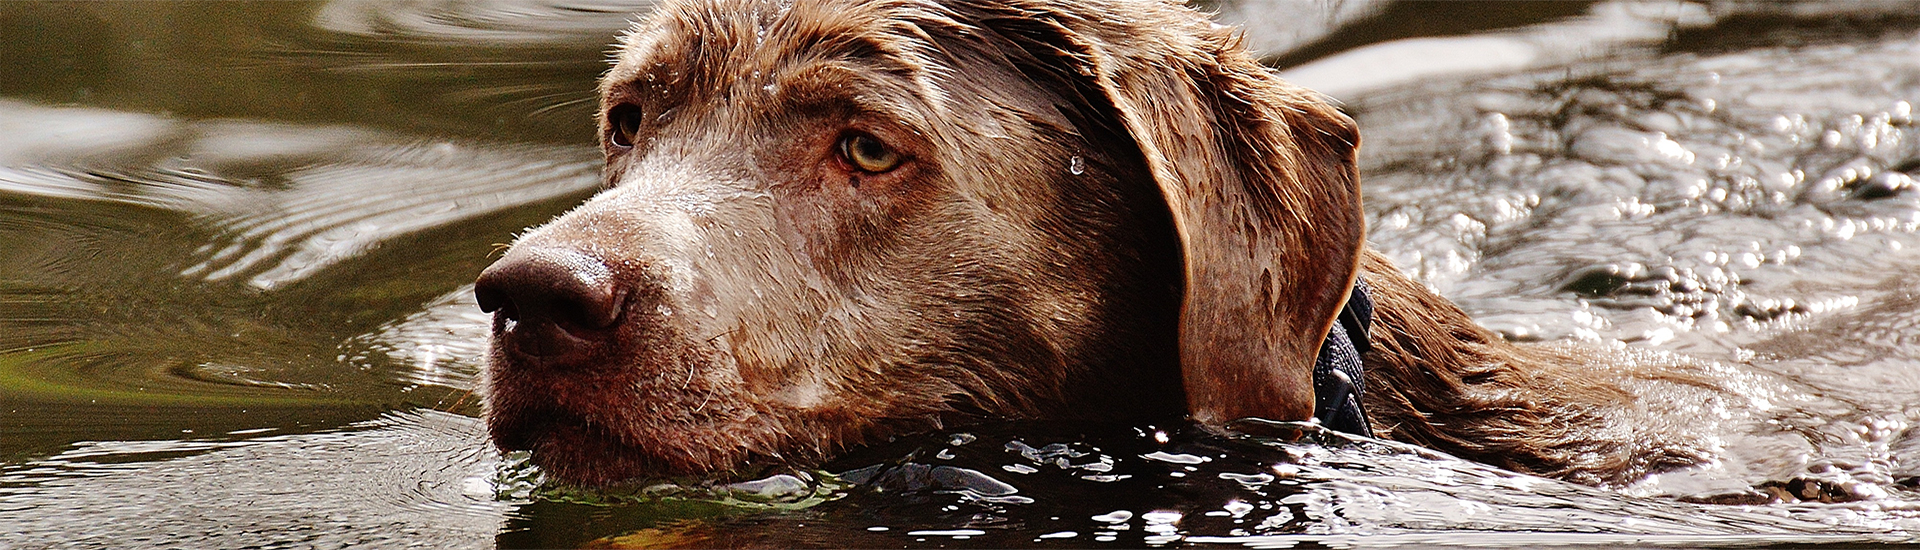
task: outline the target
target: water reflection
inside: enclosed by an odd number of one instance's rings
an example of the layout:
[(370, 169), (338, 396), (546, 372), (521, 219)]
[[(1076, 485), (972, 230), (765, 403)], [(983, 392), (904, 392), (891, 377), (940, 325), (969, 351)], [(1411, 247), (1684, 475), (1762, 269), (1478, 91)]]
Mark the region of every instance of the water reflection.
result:
[(1122, 547), (1185, 544), (1369, 546), (1414, 543), (1487, 546), (1574, 545), (1632, 542), (1655, 545), (1736, 546), (1783, 538), (1835, 544), (1905, 540), (1887, 531), (1914, 528), (1920, 515), (1877, 507), (1727, 507), (1625, 497), (1618, 493), (1507, 472), (1396, 443), (1352, 438), (1303, 426), (1313, 436), (1299, 442), (1244, 436), (1222, 437), (1187, 428), (1081, 426), (1077, 432), (1056, 426), (998, 426), (912, 438), (866, 451), (837, 464), (882, 463), (839, 474), (841, 479), (862, 483), (803, 513), (757, 514), (738, 510), (665, 519), (631, 514), (623, 521), (602, 517), (576, 539), (541, 538), (548, 545), (594, 544), (633, 548), (667, 541), (679, 546), (718, 547), (767, 544), (881, 546), (921, 543), (971, 547), (1111, 544)]
[[(590, 148), (432, 142), (353, 127), (317, 127), (231, 121), (188, 123), (151, 116), (86, 109), (62, 109), (0, 100), (0, 125), (50, 129), (14, 134), (1, 143), (24, 166), (0, 172), (0, 192), (65, 199), (114, 201), (186, 212), (220, 235), (194, 252), (195, 261), (180, 271), (184, 276), (216, 281), (237, 276), (262, 291), (297, 281), (398, 236), (589, 190), (598, 183), (598, 153)], [(109, 134), (117, 140), (103, 146), (92, 136)]]
[(652, 0), (571, 0), (553, 1), (485, 0), (458, 2), (431, 0), (399, 1), (365, 0), (333, 0), (324, 3), (313, 16), (313, 26), (320, 30), (347, 35), (379, 38), (396, 37), (423, 42), (526, 46), (601, 42), (625, 29), (632, 14), (643, 13), (653, 4)]
[(0, 542), (10, 547), (203, 547), (279, 546), (360, 547), (415, 546), (430, 540), (432, 546), (471, 548), (489, 545), (512, 504), (494, 499), (492, 480), (497, 464), (496, 455), (472, 444), (482, 433), (470, 417), (425, 411), (404, 413), (323, 433), (256, 437), (239, 441), (175, 440), (132, 442), (84, 442), (57, 456), (0, 468), (0, 511), (13, 518)]
[(342, 358), (355, 365), (371, 365), (375, 359), (385, 359), (398, 366), (397, 375), (405, 383), (457, 389), (473, 388), (477, 384), (489, 343), (491, 316), (481, 311), (472, 300), (472, 286), (468, 285), (435, 300), (423, 310), (354, 339), (344, 346)]
[[(597, 154), (589, 148), (425, 140), (347, 126), (319, 127), (235, 121), (190, 121), (88, 108), (61, 108), (0, 99), (0, 124), (23, 129), (0, 142), (10, 163), (0, 170), (0, 191), (17, 207), (0, 214), (10, 222), (10, 261), (8, 316), (19, 327), (4, 337), (10, 373), (24, 378), (6, 393), (40, 399), (102, 398), (117, 402), (219, 403), (222, 395), (257, 405), (339, 401), (393, 394), (393, 388), (367, 393), (368, 386), (392, 384), (354, 371), (340, 372), (331, 349), (352, 331), (328, 341), (305, 328), (343, 323), (349, 331), (357, 311), (318, 305), (447, 290), (449, 282), (411, 290), (404, 279), (369, 286), (354, 279), (370, 270), (413, 271), (433, 266), (403, 239), (508, 213), (524, 224), (531, 217), (507, 211), (533, 205), (570, 203), (597, 184)], [(458, 255), (456, 274), (485, 259), (486, 244), (443, 250), (442, 255)], [(401, 380), (467, 389), (469, 377), (455, 380)], [(98, 370), (78, 377), (63, 374), (79, 364)], [(385, 362), (362, 359), (349, 363), (379, 369)], [(245, 283), (239, 289), (223, 283), (231, 278)], [(260, 294), (290, 286), (287, 294)]]
[[(1371, 546), (1414, 542), (1508, 546), (1619, 543), (1739, 546), (1786, 539), (1822, 543), (1891, 542), (1920, 524), (1914, 510), (1876, 506), (1712, 506), (1642, 498), (1508, 472), (1396, 443), (1354, 438), (1301, 425), (1312, 436), (1304, 441), (1210, 435), (1190, 428), (1102, 426), (996, 426), (909, 438), (860, 452), (834, 464), (872, 464), (837, 475), (800, 472), (708, 491), (649, 486), (623, 497), (545, 493), (540, 488), (473, 442), (484, 436), (476, 419), (416, 410), (317, 434), (263, 435), (247, 429), (248, 439), (84, 443), (58, 455), (0, 469), (0, 492), (9, 512), (29, 519), (10, 541), (58, 540), (84, 545), (232, 546), (289, 544), (401, 546), (424, 540), (471, 546), (494, 540), (508, 547), (680, 545), (684, 546), (791, 545), (866, 546), (929, 542), (991, 547), (1058, 541), (1069, 545), (1108, 542), (1121, 546), (1187, 544)], [(818, 475), (841, 480), (822, 485), (809, 481)]]
[[(1882, 498), (1911, 459), (1889, 453), (1919, 417), (1920, 367), (1914, 348), (1870, 344), (1865, 334), (1914, 331), (1919, 325), (1906, 311), (1920, 257), (1920, 199), (1905, 184), (1920, 155), (1920, 137), (1912, 123), (1913, 84), (1920, 58), (1911, 40), (1656, 56), (1625, 52), (1608, 65), (1557, 69), (1378, 93), (1352, 103), (1370, 140), (1364, 155), (1372, 240), (1415, 244), (1385, 247), (1402, 265), (1462, 304), (1483, 324), (1518, 339), (1618, 340), (1738, 365), (1774, 380), (1743, 384), (1750, 403), (1701, 408), (1708, 418), (1735, 418), (1742, 409), (1759, 412), (1746, 427), (1723, 434), (1725, 461), (1708, 467), (1653, 477), (1633, 491), (1719, 501), (1764, 500), (1764, 495), (1737, 496), (1739, 486), (1761, 486), (1768, 495), (1826, 501)], [(1875, 361), (1834, 361), (1870, 349)], [(1836, 325), (1864, 329), (1860, 336), (1836, 331)]]

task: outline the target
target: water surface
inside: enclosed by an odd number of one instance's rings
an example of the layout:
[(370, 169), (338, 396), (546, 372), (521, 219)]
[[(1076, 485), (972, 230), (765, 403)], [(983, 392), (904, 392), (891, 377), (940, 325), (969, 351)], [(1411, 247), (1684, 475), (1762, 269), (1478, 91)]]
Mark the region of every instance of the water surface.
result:
[(1361, 123), (1370, 239), (1401, 266), (1516, 341), (1579, 340), (1710, 360), (1764, 399), (1702, 417), (1725, 425), (1725, 461), (1620, 487), (1593, 488), (1516, 474), (1407, 446), (1322, 433), (1301, 442), (1204, 434), (1188, 427), (1025, 424), (967, 427), (859, 450), (815, 471), (769, 471), (745, 486), (662, 485), (588, 494), (540, 486), (537, 472), (487, 446), (472, 390), (488, 330), (468, 286), (500, 244), (586, 197), (598, 180), (589, 116), (608, 41), (643, 4), (486, 0), (470, 2), (0, 3), (0, 205), (0, 547), (1111, 546), (1773, 546), (1914, 544), (1920, 522), (1920, 166), (1920, 4), (1214, 2), (1286, 76), (1336, 95)]

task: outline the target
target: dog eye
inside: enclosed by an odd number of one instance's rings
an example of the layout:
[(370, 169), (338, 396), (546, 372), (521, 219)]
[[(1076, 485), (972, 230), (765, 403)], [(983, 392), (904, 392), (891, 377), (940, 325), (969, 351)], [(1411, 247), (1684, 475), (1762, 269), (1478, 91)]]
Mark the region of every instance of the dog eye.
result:
[(901, 155), (871, 135), (856, 133), (841, 138), (838, 144), (839, 154), (848, 165), (864, 172), (877, 174), (891, 170), (902, 163)]
[(632, 147), (644, 119), (644, 112), (638, 107), (627, 104), (623, 104), (610, 109), (607, 116), (612, 130), (610, 141), (615, 145), (621, 147)]

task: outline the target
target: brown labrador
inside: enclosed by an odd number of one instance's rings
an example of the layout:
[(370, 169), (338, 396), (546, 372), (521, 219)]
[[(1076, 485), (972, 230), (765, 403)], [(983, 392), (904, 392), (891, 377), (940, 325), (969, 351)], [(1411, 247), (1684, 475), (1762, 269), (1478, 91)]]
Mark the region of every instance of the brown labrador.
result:
[(1689, 380), (1689, 364), (1568, 345), (1513, 345), (1492, 334), (1366, 247), (1355, 158), (1355, 124), (1313, 92), (1283, 82), (1246, 52), (1235, 33), (1178, 4), (1145, 0), (689, 0), (666, 2), (619, 42), (616, 64), (600, 83), (605, 190), (571, 212), (525, 234), (478, 280), (477, 299), (495, 318), (485, 400), (492, 438), (501, 449), (532, 451), (533, 461), (558, 479), (594, 486), (639, 476), (716, 473), (753, 463), (809, 463), (876, 438), (987, 419), (1068, 418), (1139, 420), (1185, 416), (1210, 426), (1245, 417), (1303, 421), (1314, 415), (1314, 360), (1360, 276), (1369, 283), (1375, 308), (1365, 347), (1365, 405), (1374, 433), (1522, 471), (1599, 484), (1628, 482), (1656, 469), (1708, 459), (1705, 438), (1657, 421), (1636, 397), (1634, 380)]

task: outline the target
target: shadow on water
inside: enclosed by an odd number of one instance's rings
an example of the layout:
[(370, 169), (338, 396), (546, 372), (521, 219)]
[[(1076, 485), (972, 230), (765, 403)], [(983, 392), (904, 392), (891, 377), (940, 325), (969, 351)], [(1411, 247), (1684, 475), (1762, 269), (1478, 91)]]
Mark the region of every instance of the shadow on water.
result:
[(1745, 376), (1748, 411), (1702, 410), (1703, 420), (1727, 425), (1723, 463), (1597, 489), (1509, 472), (1404, 445), (1303, 430), (1300, 440), (1209, 433), (1187, 426), (1000, 424), (916, 436), (853, 451), (818, 470), (758, 472), (756, 481), (674, 480), (590, 493), (547, 486), (521, 459), (488, 448), (474, 395), (489, 321), (471, 302), (471, 282), (499, 244), (577, 203), (599, 184), (589, 116), (608, 42), (645, 3), (478, 0), (470, 2), (0, 3), (0, 246), (0, 526), (0, 547), (1145, 546), (1349, 547), (1354, 546), (1816, 547), (1914, 543), (1920, 520), (1920, 216), (1920, 137), (1911, 112), (1920, 99), (1920, 21), (1912, 3), (1414, 2), (1210, 2), (1285, 74), (1336, 95), (1362, 124), (1370, 239), (1404, 268), (1513, 340), (1585, 340), (1704, 359)]

